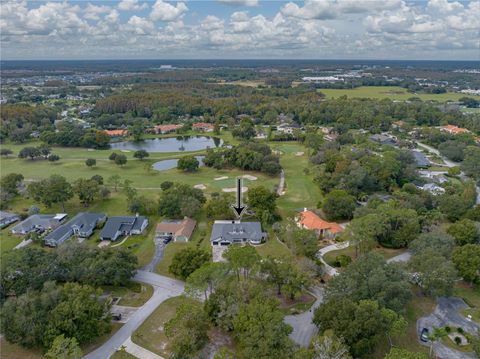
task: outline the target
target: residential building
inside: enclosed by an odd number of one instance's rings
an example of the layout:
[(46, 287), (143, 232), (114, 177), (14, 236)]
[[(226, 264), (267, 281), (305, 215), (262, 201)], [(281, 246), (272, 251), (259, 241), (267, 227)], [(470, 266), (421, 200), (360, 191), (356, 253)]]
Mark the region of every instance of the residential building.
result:
[(267, 233), (262, 231), (261, 224), (258, 222), (248, 222), (221, 220), (216, 220), (212, 228), (211, 239), (211, 245), (220, 245), (241, 244), (248, 243), (256, 245), (261, 243), (267, 238)]
[(148, 219), (143, 216), (119, 216), (115, 217), (109, 217), (100, 235), (100, 240), (105, 240), (116, 241), (119, 236), (126, 235), (130, 235), (141, 234), (145, 229), (148, 225)]
[(183, 125), (173, 124), (164, 124), (162, 125), (158, 125), (154, 126), (154, 130), (156, 134), (165, 134), (172, 133), (176, 132), (176, 130), (182, 127), (183, 127)]
[(208, 132), (212, 132), (214, 129), (214, 125), (210, 123), (202, 122), (197, 122), (192, 124), (192, 129), (197, 131)]
[(196, 226), (196, 220), (186, 217), (182, 220), (164, 220), (157, 225), (156, 230), (156, 236), (166, 239), (173, 239), (174, 242), (178, 241), (187, 242), (189, 241)]
[(74, 235), (80, 238), (89, 238), (92, 234), (98, 223), (106, 220), (106, 215), (102, 213), (92, 213), (80, 212), (69, 221), (50, 232), (45, 238), (45, 243), (47, 246), (56, 247), (64, 242)]
[(420, 176), (431, 180), (433, 182), (439, 184), (441, 184), (449, 181), (449, 180), (445, 175), (444, 173), (440, 172), (435, 172), (426, 170), (423, 170), (419, 171)]
[(432, 164), (431, 163), (426, 156), (422, 152), (413, 150), (409, 152), (413, 155), (415, 163), (418, 168), (426, 168), (430, 166)]
[(114, 138), (125, 137), (128, 135), (128, 131), (124, 129), (119, 129), (115, 130), (104, 130), (104, 134), (105, 132), (109, 137)]
[(14, 222), (18, 221), (20, 218), (20, 216), (14, 213), (7, 212), (3, 211), (0, 211), (0, 228), (3, 228)]
[(445, 189), (442, 187), (441, 187), (434, 183), (428, 183), (422, 186), (416, 186), (419, 188), (425, 191), (427, 191), (436, 196), (436, 195), (440, 195), (445, 193)]
[(370, 140), (379, 143), (383, 145), (397, 146), (398, 144), (396, 137), (386, 134), (375, 134), (371, 136), (370, 135)]
[(24, 235), (29, 233), (33, 231), (38, 231), (42, 232), (53, 229), (57, 228), (66, 218), (67, 214), (36, 214), (29, 217), (15, 226), (11, 230), (12, 234), (17, 234)]
[(440, 127), (440, 130), (452, 134), (470, 133), (470, 131), (468, 129), (462, 128), (452, 125), (448, 125)]
[(338, 223), (334, 222), (329, 222), (322, 219), (316, 214), (314, 212), (310, 211), (305, 208), (299, 215), (296, 219), (297, 221), (297, 225), (301, 228), (315, 231), (319, 236), (330, 239), (334, 238), (337, 235), (344, 230)]
[(294, 134), (295, 131), (302, 131), (303, 129), (303, 127), (299, 124), (294, 122), (290, 124), (284, 123), (278, 126), (277, 127), (277, 131), (280, 132), (288, 134)]

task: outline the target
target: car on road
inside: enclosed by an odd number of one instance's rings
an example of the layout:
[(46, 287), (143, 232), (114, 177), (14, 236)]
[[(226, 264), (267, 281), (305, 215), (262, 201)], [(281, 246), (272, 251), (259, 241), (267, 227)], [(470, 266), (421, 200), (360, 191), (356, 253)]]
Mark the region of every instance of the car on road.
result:
[(428, 342), (429, 340), (429, 330), (427, 328), (423, 328), (420, 334), (420, 340), (423, 342)]

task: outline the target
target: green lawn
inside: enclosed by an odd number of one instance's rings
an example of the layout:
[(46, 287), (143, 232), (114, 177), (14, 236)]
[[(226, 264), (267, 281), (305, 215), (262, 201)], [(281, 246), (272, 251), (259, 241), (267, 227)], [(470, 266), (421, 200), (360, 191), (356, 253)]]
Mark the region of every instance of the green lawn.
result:
[(449, 100), (456, 101), (466, 95), (459, 93), (431, 94), (416, 94), (407, 92), (407, 90), (403, 88), (395, 86), (364, 86), (352, 89), (319, 89), (319, 91), (326, 95), (327, 98), (337, 98), (345, 95), (351, 98), (353, 97), (383, 99), (387, 98), (393, 100), (407, 100), (413, 97), (417, 97), (424, 101), (428, 101), (432, 100), (442, 102)]
[(269, 233), (269, 236), (264, 244), (259, 245), (254, 247), (260, 255), (264, 257), (269, 255), (270, 256), (277, 257), (294, 256), (285, 244), (276, 239), (275, 235), (273, 233)]
[(170, 356), (168, 350), (168, 340), (165, 335), (163, 328), (164, 328), (164, 324), (174, 317), (177, 309), (182, 303), (194, 303), (194, 300), (184, 296), (168, 298), (152, 313), (132, 335), (132, 341), (137, 344), (153, 352), (166, 358)]
[(113, 297), (119, 297), (121, 298), (117, 305), (119, 305), (135, 307), (139, 307), (149, 300), (153, 294), (153, 287), (147, 284), (135, 282), (130, 282), (127, 286), (123, 287), (119, 287), (107, 286), (102, 287), (105, 294), (109, 294)]
[[(355, 260), (355, 248), (352, 246), (349, 247), (329, 252), (324, 255), (324, 259), (329, 265), (333, 266), (335, 261), (336, 257), (340, 255), (346, 255)], [(406, 249), (392, 249), (378, 246), (373, 250), (380, 254), (387, 260), (398, 255), (402, 254)]]
[(109, 358), (112, 359), (135, 359), (138, 358), (130, 354), (125, 351), (117, 351)]

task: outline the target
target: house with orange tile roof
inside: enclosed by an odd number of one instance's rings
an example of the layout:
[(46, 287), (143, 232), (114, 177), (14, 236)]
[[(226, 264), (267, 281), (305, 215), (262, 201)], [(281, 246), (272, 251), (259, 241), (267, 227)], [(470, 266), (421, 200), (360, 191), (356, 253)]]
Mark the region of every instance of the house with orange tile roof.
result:
[(470, 131), (469, 130), (465, 128), (461, 128), (454, 125), (449, 125), (451, 124), (444, 126), (440, 127), (441, 131), (447, 132), (451, 134), (457, 134), (466, 133), (470, 133)]
[(177, 129), (182, 127), (182, 125), (174, 124), (161, 124), (163, 125), (158, 125), (154, 126), (154, 130), (156, 134), (163, 134), (172, 133), (176, 131)]
[(318, 235), (324, 238), (332, 239), (337, 235), (344, 230), (338, 223), (325, 221), (312, 211), (308, 210), (305, 208), (299, 215), (296, 219), (297, 221), (297, 225), (301, 228), (315, 231)]
[(192, 124), (192, 129), (194, 130), (206, 132), (212, 132), (214, 129), (214, 125), (210, 123), (201, 122), (197, 122)]
[(121, 137), (125, 137), (128, 135), (128, 131), (123, 129), (119, 129), (117, 130), (104, 130), (104, 134), (105, 133), (110, 137), (114, 138)]

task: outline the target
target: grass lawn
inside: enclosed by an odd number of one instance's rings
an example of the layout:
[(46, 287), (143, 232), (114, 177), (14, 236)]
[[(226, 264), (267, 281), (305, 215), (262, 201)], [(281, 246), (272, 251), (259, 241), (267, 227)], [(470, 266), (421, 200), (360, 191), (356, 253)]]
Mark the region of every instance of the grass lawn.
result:
[(254, 246), (254, 247), (260, 255), (264, 257), (267, 256), (280, 257), (284, 257), (293, 256), (291, 252), (286, 245), (278, 240), (272, 232), (270, 232), (268, 237), (265, 243), (260, 245)]
[(430, 100), (442, 102), (449, 100), (456, 101), (462, 97), (465, 97), (465, 94), (457, 93), (431, 94), (416, 94), (407, 92), (407, 90), (403, 88), (395, 86), (363, 86), (352, 89), (319, 89), (319, 91), (326, 95), (327, 98), (337, 98), (345, 95), (351, 98), (355, 97), (364, 98), (370, 98), (383, 99), (387, 98), (393, 100), (407, 100), (413, 97), (417, 97), (424, 101), (430, 101)]
[(117, 351), (109, 358), (112, 359), (136, 359), (138, 358), (134, 356), (125, 351)]
[(168, 340), (165, 335), (163, 328), (164, 328), (164, 324), (174, 317), (177, 309), (181, 304), (188, 303), (195, 303), (196, 301), (190, 298), (181, 296), (167, 299), (154, 311), (132, 335), (132, 341), (137, 344), (153, 352), (166, 358), (170, 356), (168, 350)]
[[(346, 255), (355, 260), (355, 248), (352, 246), (349, 247), (329, 252), (324, 255), (324, 259), (329, 265), (333, 266), (335, 261), (336, 257), (340, 255)], [(403, 253), (407, 250), (403, 249), (392, 249), (378, 246), (373, 250), (380, 254), (387, 260)]]
[(303, 293), (300, 297), (293, 301), (286, 299), (283, 297), (279, 298), (281, 302), (279, 309), (286, 315), (293, 315), (305, 312), (305, 311), (309, 310), (316, 300), (314, 296), (308, 293)]
[(460, 311), (464, 316), (471, 315), (474, 321), (480, 324), (480, 286), (470, 287), (467, 283), (461, 282), (456, 285), (454, 289), (454, 295), (463, 299), (471, 308)]
[(153, 287), (147, 284), (135, 282), (131, 281), (128, 286), (122, 287), (118, 287), (106, 286), (102, 287), (105, 293), (109, 294), (113, 297), (121, 297), (118, 305), (128, 306), (135, 307), (139, 307), (149, 300), (153, 294)]

